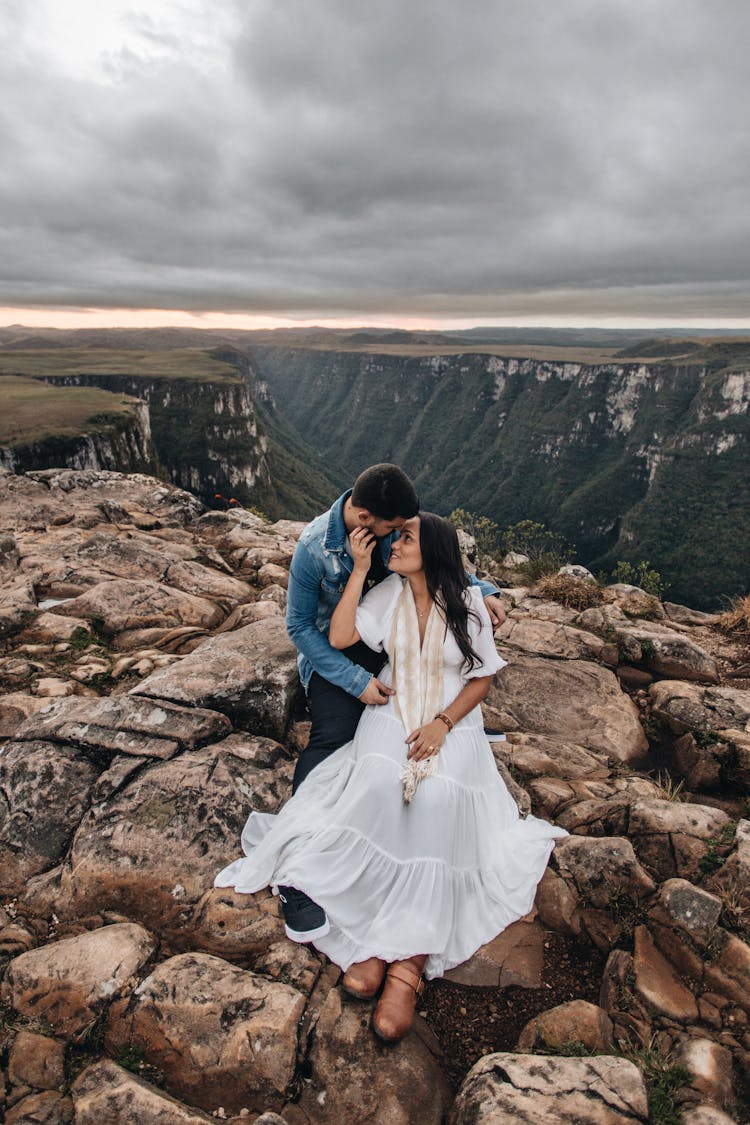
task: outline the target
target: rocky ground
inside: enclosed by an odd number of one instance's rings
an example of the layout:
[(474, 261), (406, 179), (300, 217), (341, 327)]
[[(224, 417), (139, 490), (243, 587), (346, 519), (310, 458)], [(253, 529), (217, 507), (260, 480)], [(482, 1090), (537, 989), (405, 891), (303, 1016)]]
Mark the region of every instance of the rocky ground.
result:
[(287, 942), (275, 898), (211, 890), (213, 875), (235, 852), (249, 809), (276, 810), (289, 793), (294, 756), (307, 733), (293, 650), (283, 626), (287, 570), (301, 524), (269, 523), (246, 511), (206, 512), (193, 497), (146, 476), (52, 469), (22, 476), (0, 475), (0, 929), (2, 1032), (0, 1103), (8, 1123), (241, 1121), (423, 1123), (682, 1121), (694, 1125), (748, 1120), (750, 944), (750, 692), (747, 651), (718, 631), (715, 619), (624, 586), (607, 587), (600, 602), (577, 610), (531, 588), (505, 585), (508, 619), (496, 638), (509, 663), (497, 676), (486, 705), (487, 726), (508, 736), (493, 743), (496, 761), (520, 806), (565, 826), (571, 835), (557, 845), (532, 912), (427, 991), (412, 1033), (394, 1049), (378, 1045), (368, 1027), (369, 1007), (343, 995), (337, 970), (308, 948)]

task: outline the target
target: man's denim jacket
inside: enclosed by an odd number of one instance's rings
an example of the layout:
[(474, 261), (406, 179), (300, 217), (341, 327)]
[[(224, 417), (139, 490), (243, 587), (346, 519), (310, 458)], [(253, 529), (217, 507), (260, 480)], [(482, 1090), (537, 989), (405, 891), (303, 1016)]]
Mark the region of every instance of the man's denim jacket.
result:
[[(353, 561), (346, 547), (347, 533), (343, 516), (344, 505), (351, 493), (351, 489), (339, 497), (329, 510), (312, 521), (302, 533), (291, 564), (286, 621), (288, 634), (298, 649), (298, 662), (301, 679), (306, 691), (313, 671), (357, 698), (365, 690), (372, 677), (370, 672), (349, 660), (342, 652), (333, 648), (327, 640), (330, 620), (353, 568)], [(379, 548), (386, 566), (395, 534), (379, 540)], [(495, 587), (470, 575), (471, 583), (481, 586), (484, 597), (498, 592)]]

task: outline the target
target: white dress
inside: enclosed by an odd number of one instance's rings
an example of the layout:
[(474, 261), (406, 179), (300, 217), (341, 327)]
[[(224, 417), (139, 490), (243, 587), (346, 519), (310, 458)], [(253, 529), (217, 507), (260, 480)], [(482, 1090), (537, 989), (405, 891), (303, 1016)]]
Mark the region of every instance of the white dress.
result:
[[(316, 767), (278, 814), (251, 813), (241, 836), (244, 855), (219, 873), (214, 884), (250, 894), (270, 885), (290, 885), (306, 893), (326, 911), (331, 931), (313, 944), (343, 969), (375, 955), (389, 962), (428, 953), (425, 974), (430, 979), (467, 960), (478, 948), (529, 911), (555, 839), (568, 834), (536, 817), (520, 818), (516, 804), (499, 776), (478, 706), (456, 724), (441, 746), (435, 773), (421, 782), (410, 805), (403, 802), (400, 775), (408, 749), (401, 719), (391, 704), (366, 707), (353, 740)], [(496, 652), (489, 618), (478, 587), (470, 587), (466, 595), (481, 624), (468, 617), (471, 645), (483, 663), (467, 675), (462, 669), (463, 658), (450, 630), (443, 644), (443, 709), (454, 700), (469, 678), (492, 674), (506, 664)], [(375, 650), (387, 647), (393, 614), (404, 580), (394, 574), (368, 593), (357, 611), (357, 629), (364, 641)], [(390, 671), (387, 664), (379, 678), (388, 684)]]

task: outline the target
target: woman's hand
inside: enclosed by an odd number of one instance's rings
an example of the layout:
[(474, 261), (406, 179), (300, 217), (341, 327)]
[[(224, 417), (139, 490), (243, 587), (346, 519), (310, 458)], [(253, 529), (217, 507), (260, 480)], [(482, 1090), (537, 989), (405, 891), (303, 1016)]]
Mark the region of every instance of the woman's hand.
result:
[(369, 528), (357, 528), (350, 535), (350, 540), (354, 569), (365, 573), (369, 572), (372, 553), (377, 542), (376, 538)]
[(407, 744), (411, 744), (407, 759), (417, 761), (429, 758), (438, 753), (448, 732), (446, 725), (441, 720), (436, 719), (414, 730), (405, 740)]

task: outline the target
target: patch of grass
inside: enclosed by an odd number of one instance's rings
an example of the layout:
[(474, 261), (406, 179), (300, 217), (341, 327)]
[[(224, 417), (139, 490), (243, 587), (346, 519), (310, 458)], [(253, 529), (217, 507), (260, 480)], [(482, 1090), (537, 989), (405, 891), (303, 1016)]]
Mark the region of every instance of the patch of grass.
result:
[(668, 772), (659, 770), (656, 777), (655, 782), (660, 791), (660, 799), (671, 801), (680, 801), (684, 800), (684, 794), (685, 778), (676, 782)]
[(584, 610), (601, 604), (603, 597), (600, 587), (591, 581), (583, 580), (570, 575), (556, 575), (546, 576), (539, 582), (538, 591), (542, 596), (570, 608)]
[(73, 387), (55, 386), (36, 379), (5, 376), (0, 383), (3, 399), (3, 410), (0, 416), (0, 445), (14, 447), (25, 446), (52, 436), (78, 435), (88, 429), (99, 431), (108, 429), (122, 418), (133, 414), (137, 400), (131, 397), (113, 393), (93, 387)]
[(680, 1125), (683, 1116), (676, 1101), (676, 1093), (691, 1082), (691, 1075), (687, 1069), (673, 1064), (670, 1057), (659, 1048), (657, 1037), (653, 1035), (646, 1046), (625, 1045), (622, 1049), (623, 1056), (635, 1064), (643, 1075), (647, 1088), (649, 1108), (649, 1121), (654, 1125)]
[(706, 852), (701, 858), (698, 864), (700, 871), (704, 874), (712, 874), (722, 867), (725, 862), (725, 857), (718, 854), (711, 845)]
[(647, 921), (647, 911), (643, 903), (631, 892), (625, 890), (621, 887), (612, 885), (610, 889), (608, 907), (613, 917), (620, 928), (621, 934), (624, 938), (632, 939), (636, 928)]
[(720, 742), (721, 737), (716, 731), (710, 730), (708, 731), (694, 731), (693, 736), (695, 743), (701, 748), (707, 748)]
[(172, 348), (155, 351), (124, 348), (30, 348), (0, 353), (0, 376), (29, 376), (36, 378), (71, 375), (124, 375), (142, 378), (170, 378), (212, 382), (240, 382), (238, 375), (226, 362), (215, 358), (203, 349)]
[(145, 1053), (143, 1048), (135, 1043), (129, 1046), (120, 1050), (115, 1060), (123, 1068), (134, 1073), (138, 1074), (142, 1071), (145, 1058)]

